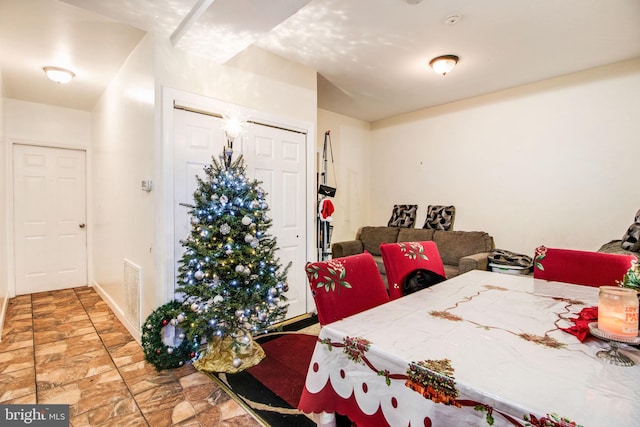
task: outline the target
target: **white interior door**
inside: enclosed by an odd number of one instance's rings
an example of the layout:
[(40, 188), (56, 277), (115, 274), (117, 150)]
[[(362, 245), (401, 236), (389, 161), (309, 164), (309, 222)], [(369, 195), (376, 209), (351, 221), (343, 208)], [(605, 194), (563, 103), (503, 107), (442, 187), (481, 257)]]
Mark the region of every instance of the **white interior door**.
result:
[(174, 274), (174, 291), (178, 286), (177, 279), (178, 269), (178, 264), (184, 253), (184, 248), (180, 242), (188, 237), (191, 230), (191, 226), (188, 213), (190, 209), (183, 204), (193, 205), (193, 195), (197, 187), (196, 175), (204, 177), (203, 167), (211, 163), (212, 156), (221, 153), (226, 141), (224, 133), (221, 129), (221, 119), (206, 115), (188, 112), (183, 110), (174, 110), (174, 213), (175, 231), (174, 254), (175, 263)]
[(86, 210), (86, 160), (84, 151), (25, 145), (14, 145), (14, 211), (16, 295), (82, 286), (87, 285)]
[(289, 305), (287, 317), (293, 317), (306, 313), (307, 280), (304, 270), (306, 259), (306, 199), (305, 195), (306, 173), (306, 136), (300, 133), (266, 126), (255, 125), (250, 127), (248, 134), (244, 142), (244, 156), (247, 164), (251, 166), (251, 176), (262, 182), (261, 186), (267, 193), (266, 199), (270, 207), (269, 215), (272, 219), (272, 233), (277, 239), (278, 255), (284, 267), (291, 263), (287, 276), (289, 288), (287, 295)]
[[(250, 124), (246, 136), (234, 142), (234, 159), (243, 154), (248, 177), (263, 181), (262, 188), (268, 193), (267, 198), (270, 208), (269, 214), (273, 220), (270, 234), (276, 237), (279, 250), (277, 254), (283, 265), (292, 264), (287, 277), (289, 306), (287, 319), (306, 313), (307, 282), (304, 273), (307, 238), (305, 219), (306, 205), (305, 191), (306, 179), (306, 136), (300, 133), (254, 124)], [(221, 119), (211, 116), (174, 109), (174, 206), (175, 238), (174, 255), (175, 263), (174, 278), (175, 288), (178, 264), (185, 250), (179, 242), (187, 237), (191, 229), (187, 208), (179, 204), (193, 204), (193, 194), (197, 187), (196, 175), (204, 175), (203, 167), (211, 162), (211, 155), (218, 156), (226, 143)]]

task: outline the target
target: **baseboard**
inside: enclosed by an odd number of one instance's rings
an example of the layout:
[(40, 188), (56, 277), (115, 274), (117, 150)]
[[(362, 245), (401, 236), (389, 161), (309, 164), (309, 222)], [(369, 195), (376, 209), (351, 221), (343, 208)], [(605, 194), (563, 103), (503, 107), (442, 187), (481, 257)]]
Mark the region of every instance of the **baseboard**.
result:
[(91, 285), (112, 310), (116, 316), (129, 332), (136, 341), (141, 345), (141, 333), (126, 317), (123, 310), (122, 310), (102, 287), (94, 281)]

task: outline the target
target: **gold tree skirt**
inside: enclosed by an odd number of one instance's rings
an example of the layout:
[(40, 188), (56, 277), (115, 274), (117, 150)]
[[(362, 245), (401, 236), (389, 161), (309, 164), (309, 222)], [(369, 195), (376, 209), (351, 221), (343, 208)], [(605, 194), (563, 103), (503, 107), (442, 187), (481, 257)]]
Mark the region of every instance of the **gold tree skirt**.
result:
[[(204, 355), (194, 362), (192, 366), (201, 371), (235, 373), (242, 371), (258, 364), (265, 356), (264, 350), (258, 343), (251, 339), (249, 343), (245, 345), (241, 345), (237, 355), (232, 348), (233, 338), (227, 336), (222, 339), (215, 339), (207, 344), (207, 349)], [(237, 356), (243, 362), (237, 367), (233, 366), (233, 361)]]

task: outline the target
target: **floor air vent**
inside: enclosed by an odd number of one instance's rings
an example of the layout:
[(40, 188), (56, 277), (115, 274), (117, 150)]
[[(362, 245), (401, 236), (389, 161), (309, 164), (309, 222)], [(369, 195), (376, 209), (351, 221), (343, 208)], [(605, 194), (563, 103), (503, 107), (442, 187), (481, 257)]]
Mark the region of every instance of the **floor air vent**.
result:
[(141, 274), (141, 268), (137, 265), (128, 260), (124, 259), (124, 275), (125, 295), (126, 301), (125, 316), (138, 331), (140, 328), (140, 296)]

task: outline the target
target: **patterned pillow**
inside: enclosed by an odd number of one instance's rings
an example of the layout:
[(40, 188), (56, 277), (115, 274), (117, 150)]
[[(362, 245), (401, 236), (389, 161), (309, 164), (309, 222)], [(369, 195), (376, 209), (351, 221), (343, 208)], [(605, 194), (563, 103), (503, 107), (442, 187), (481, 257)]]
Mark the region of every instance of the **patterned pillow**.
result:
[(621, 245), (623, 249), (636, 252), (640, 250), (640, 222), (636, 222), (630, 226), (627, 231), (623, 236)]
[(390, 219), (387, 226), (390, 227), (397, 227), (412, 228), (414, 227), (418, 205), (394, 205), (391, 218)]
[(426, 219), (423, 228), (428, 228), (447, 231), (452, 229), (455, 215), (455, 207), (451, 206), (429, 205)]

